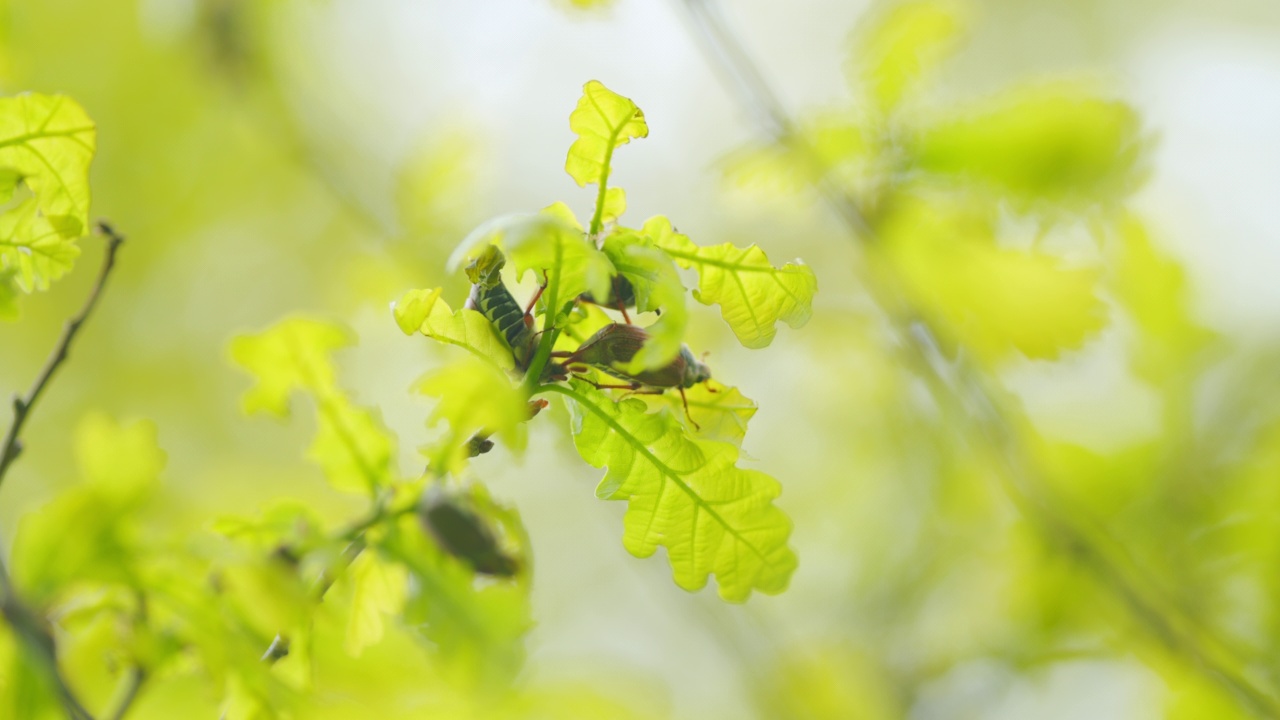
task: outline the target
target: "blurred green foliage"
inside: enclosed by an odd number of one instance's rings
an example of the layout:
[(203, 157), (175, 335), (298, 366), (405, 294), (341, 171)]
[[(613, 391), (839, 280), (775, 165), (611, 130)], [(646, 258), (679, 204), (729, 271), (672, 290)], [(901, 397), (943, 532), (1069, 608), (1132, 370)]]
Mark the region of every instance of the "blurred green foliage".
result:
[[(565, 204), (480, 224), (475, 152), (489, 139), (437, 123), (392, 161), (376, 150), (377, 118), (354, 130), (298, 29), (319, 9), (302, 1), (0, 2), (0, 320), (3, 387), (26, 388), (91, 283), (99, 241), (84, 235), (100, 213), (130, 236), (111, 288), (24, 433), (24, 451), (3, 483), (7, 578), (0, 592), (0, 718), (66, 717), (62, 681), (95, 717), (368, 717), (993, 717), (1035, 691), (1077, 681), (1075, 697), (1040, 699), (1032, 714), (1081, 715), (1094, 695), (1131, 697), (1132, 715), (1186, 719), (1280, 716), (1277, 494), (1280, 442), (1274, 338), (1241, 348), (1197, 315), (1194, 282), (1136, 206), (1160, 117), (1143, 117), (1098, 80), (1025, 78), (963, 98), (950, 87), (969, 37), (1001, 10), (942, 0), (879, 3), (849, 39), (847, 103), (800, 116), (786, 141), (749, 143), (727, 156), (722, 221), (709, 225), (657, 217), (626, 229), (627, 195), (609, 183), (613, 149), (650, 131), (636, 104), (592, 82), (569, 123), (577, 138), (565, 170), (596, 197), (585, 227)], [(573, 298), (608, 295), (613, 272), (629, 281), (655, 341), (621, 373), (663, 367), (687, 341), (760, 403), (717, 381), (676, 393), (615, 399), (579, 380), (540, 389), (557, 402), (535, 421), (509, 347), (461, 299), (466, 279), (444, 259), (472, 226), (455, 259), (490, 241), (507, 249), (522, 298), (553, 268), (535, 312), (551, 351), (570, 351), (614, 317)], [(1026, 376), (1060, 393), (1108, 382), (1086, 421), (1106, 443), (1073, 437), (1027, 393)], [(419, 512), (429, 484), (474, 527), (470, 552)], [(713, 577), (724, 599), (788, 591), (735, 606), (679, 591), (618, 548), (666, 556), (678, 587), (694, 591)], [(814, 217), (819, 196), (865, 219), (856, 252), (844, 227)], [(597, 497), (629, 501), (578, 514), (569, 500), (598, 480)], [(628, 3), (569, 1), (574, 8), (610, 8), (599, 22), (616, 23)], [(457, 347), (426, 351), (393, 327)], [(497, 441), (492, 455), (474, 454), (478, 434)], [(796, 248), (810, 264), (770, 262)]]

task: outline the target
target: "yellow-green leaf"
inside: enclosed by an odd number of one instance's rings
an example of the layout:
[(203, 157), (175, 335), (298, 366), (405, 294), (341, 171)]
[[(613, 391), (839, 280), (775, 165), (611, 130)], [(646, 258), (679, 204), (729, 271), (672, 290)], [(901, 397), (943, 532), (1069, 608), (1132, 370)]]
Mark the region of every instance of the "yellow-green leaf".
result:
[(601, 217), (604, 224), (616, 223), (625, 212), (627, 207), (625, 191), (621, 188), (615, 187), (611, 187), (606, 189)]
[(618, 146), (628, 143), (631, 139), (648, 137), (648, 129), (643, 112), (629, 99), (613, 92), (598, 81), (592, 80), (584, 85), (583, 94), (570, 118), (570, 129), (579, 136), (568, 151), (566, 170), (580, 186), (607, 183), (613, 152)]
[(650, 338), (623, 371), (634, 374), (644, 370), (660, 368), (671, 362), (678, 353), (683, 342), (687, 323), (686, 290), (681, 281), (671, 258), (645, 237), (632, 231), (613, 233), (604, 242), (603, 251), (619, 275), (631, 284), (634, 291), (636, 309), (640, 312), (662, 312), (657, 320), (646, 328)]
[(951, 53), (965, 27), (962, 5), (951, 0), (921, 0), (895, 4), (873, 15), (855, 36), (850, 72), (853, 79), (864, 86), (882, 111), (890, 111), (930, 72)]
[(882, 223), (883, 245), (904, 289), (933, 320), (948, 340), (962, 344), (989, 362), (1007, 357), (1014, 349), (1033, 359), (1054, 359), (1065, 349), (1077, 349), (1106, 322), (1105, 306), (1095, 295), (1099, 272), (1092, 268), (1071, 268), (1058, 257), (1036, 250), (1023, 251), (996, 246), (988, 220), (915, 203)]
[(316, 436), (308, 450), (308, 458), (320, 466), (330, 484), (340, 491), (356, 493), (372, 493), (379, 487), (389, 482), (395, 447), (394, 440), (376, 412), (352, 405), (344, 396), (336, 395), (318, 401), (319, 405)]
[(255, 377), (256, 383), (241, 399), (246, 413), (265, 412), (281, 417), (288, 417), (290, 394), (300, 390), (313, 397), (317, 410), (317, 436), (309, 451), (309, 457), (320, 465), (331, 485), (342, 491), (369, 493), (391, 481), (394, 439), (374, 412), (354, 406), (336, 384), (331, 352), (352, 343), (352, 337), (346, 329), (336, 324), (301, 318), (284, 320), (261, 334), (236, 337), (231, 346), (232, 359)]
[(450, 364), (423, 377), (415, 384), (414, 389), (424, 395), (440, 399), (428, 421), (428, 426), (435, 426), (442, 420), (447, 422), (450, 429), (446, 436), (432, 446), (429, 455), (437, 472), (458, 472), (464, 467), (469, 454), (466, 447), (468, 440), (478, 432), (498, 435), (508, 447), (518, 451), (523, 448), (522, 424), (529, 416), (527, 398), (512, 383), (508, 376), (487, 364), (472, 359)]
[[(748, 423), (757, 411), (758, 407), (754, 401), (744, 396), (737, 388), (727, 386), (710, 379), (684, 391), (689, 415), (696, 425), (686, 424), (686, 430), (699, 439), (727, 442), (740, 447), (748, 428)], [(651, 406), (665, 406), (676, 418), (685, 419), (685, 404), (678, 393), (668, 392), (658, 396), (638, 396)]]
[(460, 347), (503, 370), (511, 370), (515, 367), (512, 352), (487, 319), (479, 312), (467, 309), (453, 311), (444, 300), (440, 298), (441, 289), (428, 290), (411, 290), (393, 306), (393, 313), (400, 328), (407, 334), (419, 332), (440, 342)]
[(49, 222), (47, 218), (38, 214), (36, 200), (27, 200), (16, 208), (0, 216), (0, 270), (10, 270), (18, 287), (29, 293), (35, 290), (46, 290), (50, 282), (59, 278), (71, 269), (80, 253), (79, 247), (70, 239), (63, 236)]
[(63, 238), (75, 238), (87, 231), (90, 200), (88, 169), (96, 148), (96, 133), (94, 124), (76, 102), (64, 96), (29, 93), (0, 99), (0, 166), (16, 173), (33, 193), (40, 212)]
[(617, 402), (584, 382), (574, 380), (569, 388), (555, 386), (553, 390), (570, 398), (575, 445), (585, 461), (608, 471), (595, 492), (602, 499), (630, 501), (624, 520), (623, 544), (635, 557), (650, 557), (660, 545), (666, 547), (676, 584), (689, 591), (699, 590), (714, 574), (721, 598), (734, 602), (745, 601), (754, 589), (771, 595), (784, 591), (799, 561), (788, 545), (792, 521), (772, 503), (781, 491), (778, 482), (762, 472), (737, 468), (738, 450), (733, 444), (689, 438), (671, 413), (648, 414), (644, 403), (634, 398)]
[(1139, 335), (1133, 345), (1133, 367), (1138, 375), (1148, 381), (1159, 384), (1171, 380), (1181, 385), (1189, 369), (1205, 361), (1202, 353), (1218, 336), (1193, 318), (1189, 283), (1184, 269), (1174, 260), (1162, 254), (1152, 242), (1145, 227), (1136, 217), (1126, 217), (1121, 222), (1113, 291), (1122, 306), (1136, 322)]
[(931, 172), (984, 183), (998, 191), (1023, 200), (1042, 199), (1062, 203), (1113, 202), (1136, 188), (1144, 172), (1140, 162), (1145, 145), (1136, 111), (1122, 102), (1102, 98), (1083, 86), (1062, 83), (1015, 88), (979, 105), (966, 114), (936, 124), (922, 132), (915, 150), (920, 166)]
[(794, 328), (802, 327), (811, 318), (813, 297), (817, 290), (817, 280), (812, 270), (799, 261), (775, 269), (759, 246), (738, 248), (729, 243), (702, 248), (674, 229), (666, 218), (659, 216), (646, 221), (642, 232), (684, 268), (696, 268), (699, 274), (699, 289), (694, 292), (694, 298), (706, 305), (719, 304), (723, 317), (743, 345), (749, 348), (761, 348), (770, 345), (776, 333), (775, 323), (782, 321)]
[(351, 610), (344, 647), (347, 653), (354, 657), (359, 657), (365, 648), (376, 643), (383, 637), (384, 629), (383, 615), (397, 615), (403, 608), (407, 593), (408, 575), (403, 565), (385, 562), (375, 551), (369, 550), (360, 554), (352, 563), (346, 576), (352, 587)]
[(254, 377), (256, 384), (242, 397), (242, 407), (246, 413), (266, 412), (281, 418), (289, 416), (289, 397), (297, 389), (316, 394), (328, 394), (335, 388), (334, 370), (330, 356), (333, 350), (352, 345), (353, 339), (349, 331), (336, 324), (302, 318), (286, 319), (261, 334), (238, 336), (231, 344), (231, 358)]

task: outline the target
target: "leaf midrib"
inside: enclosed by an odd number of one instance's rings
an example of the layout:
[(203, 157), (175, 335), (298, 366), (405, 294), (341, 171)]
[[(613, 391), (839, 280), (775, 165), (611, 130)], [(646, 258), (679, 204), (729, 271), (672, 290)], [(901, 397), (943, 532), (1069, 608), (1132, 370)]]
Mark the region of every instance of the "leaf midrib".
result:
[[(572, 389), (559, 385), (546, 385), (541, 389), (563, 394), (591, 410), (625, 440), (632, 449), (643, 457), (691, 498), (697, 507), (706, 512), (736, 540), (752, 551), (766, 567), (773, 568), (777, 567), (769, 557), (735, 529), (704, 499), (699, 495), (672, 469), (657, 457), (613, 418)], [(696, 537), (691, 540), (696, 545)]]

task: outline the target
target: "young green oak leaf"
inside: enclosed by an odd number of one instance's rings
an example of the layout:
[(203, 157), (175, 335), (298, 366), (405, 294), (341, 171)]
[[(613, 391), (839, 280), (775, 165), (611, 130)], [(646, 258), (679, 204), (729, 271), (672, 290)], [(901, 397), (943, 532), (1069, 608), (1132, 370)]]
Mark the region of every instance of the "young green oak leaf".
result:
[(0, 99), (0, 166), (19, 176), (34, 195), (39, 211), (62, 238), (75, 238), (84, 234), (88, 225), (90, 197), (88, 170), (96, 148), (96, 133), (94, 124), (79, 105), (67, 97), (28, 93)]
[(353, 405), (337, 386), (331, 356), (334, 350), (351, 344), (351, 333), (336, 324), (301, 318), (284, 320), (261, 334), (236, 337), (231, 346), (232, 359), (251, 374), (258, 382), (242, 398), (245, 413), (265, 412), (283, 418), (290, 414), (289, 398), (294, 391), (301, 391), (313, 397), (318, 410), (317, 435), (307, 455), (322, 467), (331, 485), (344, 492), (371, 492), (391, 481), (391, 462), (394, 452), (394, 440), (374, 412)]
[(981, 182), (1008, 197), (1024, 201), (1043, 200), (1068, 205), (1085, 205), (1097, 202), (1113, 202), (1135, 190), (1143, 176), (1142, 158), (1146, 145), (1137, 113), (1124, 103), (1103, 98), (1085, 87), (1064, 82), (1014, 88), (964, 114), (933, 125), (920, 133), (912, 149), (921, 168), (938, 175)]
[(511, 350), (489, 321), (479, 312), (467, 309), (453, 311), (441, 297), (442, 290), (438, 288), (429, 290), (411, 290), (392, 306), (393, 314), (400, 329), (407, 335), (417, 332), (443, 343), (460, 347), (504, 371), (510, 371), (515, 367)]
[(72, 240), (62, 236), (46, 217), (39, 214), (35, 200), (29, 200), (0, 216), (0, 269), (10, 269), (18, 287), (28, 293), (38, 290), (47, 290), (50, 282), (59, 278), (71, 269), (81, 250)]
[[(554, 224), (546, 224), (542, 232), (524, 234), (518, 242), (506, 242), (507, 254), (515, 269), (517, 279), (522, 279), (527, 271), (533, 271), (536, 277), (547, 282), (547, 289), (542, 298), (559, 324), (559, 313), (567, 304), (586, 291), (599, 297), (607, 295), (615, 270), (608, 257), (587, 240), (579, 228), (563, 219), (572, 215), (562, 203), (555, 203), (538, 214), (555, 220)], [(544, 279), (541, 273), (545, 270), (547, 274)]]
[(665, 217), (657, 216), (645, 222), (643, 232), (682, 267), (696, 269), (699, 274), (699, 289), (694, 292), (695, 299), (706, 305), (719, 304), (724, 319), (744, 347), (756, 349), (768, 346), (776, 334), (776, 322), (781, 321), (794, 328), (802, 327), (811, 318), (813, 297), (817, 290), (817, 281), (813, 271), (802, 263), (789, 263), (780, 268), (773, 268), (764, 252), (755, 245), (740, 249), (728, 243), (704, 248), (695, 244), (686, 236), (675, 231)]
[(520, 583), (493, 583), (478, 587), (474, 584), (475, 574), (471, 567), (439, 550), (413, 516), (406, 516), (389, 528), (388, 536), (380, 544), (380, 551), (406, 567), (412, 579), (403, 622), (419, 629), (438, 650), (447, 667), (460, 681), (477, 686), (502, 686), (518, 672), (524, 660), (523, 639), (531, 624), (527, 585)]
[(613, 153), (618, 146), (628, 143), (631, 139), (648, 137), (648, 128), (643, 112), (629, 99), (613, 92), (598, 81), (592, 80), (584, 85), (583, 94), (569, 120), (570, 128), (578, 137), (568, 151), (565, 169), (581, 187), (592, 184), (606, 185)]
[(14, 97), (0, 98), (0, 204), (9, 202), (20, 185), (25, 184), (32, 192), (42, 215), (67, 238), (74, 238), (82, 234), (86, 225), (89, 195), (87, 171), (95, 150), (95, 130), (92, 122), (75, 102), (62, 96), (47, 96), (25, 93)]
[[(686, 425), (686, 429), (697, 439), (725, 442), (740, 447), (748, 428), (748, 423), (758, 409), (756, 402), (744, 396), (737, 388), (726, 386), (712, 379), (685, 390), (688, 413), (696, 425)], [(674, 393), (665, 393), (661, 395), (637, 395), (651, 407), (666, 407), (678, 419), (684, 419), (685, 403), (679, 395)]]
[(1060, 259), (1043, 252), (1003, 248), (996, 245), (988, 219), (965, 216), (961, 211), (917, 203), (904, 205), (881, 224), (884, 247), (907, 292), (921, 308), (935, 318), (946, 337), (964, 345), (985, 361), (1002, 361), (1015, 350), (1032, 359), (1054, 359), (1065, 349), (1078, 348), (1106, 322), (1105, 305), (1094, 295), (1099, 273), (1091, 268), (1068, 268)]
[(344, 645), (346, 652), (353, 657), (359, 657), (365, 649), (382, 639), (384, 632), (384, 615), (396, 616), (402, 611), (407, 597), (408, 574), (403, 565), (386, 561), (375, 549), (361, 553), (351, 564), (345, 578), (351, 585), (352, 590), (351, 608)]
[(874, 14), (869, 24), (859, 28), (849, 66), (850, 78), (865, 87), (882, 111), (890, 111), (946, 58), (957, 44), (965, 25), (961, 4), (953, 0), (916, 0), (909, 2), (893, 4), (888, 8)]
[(687, 323), (686, 290), (681, 281), (671, 258), (646, 238), (631, 231), (620, 231), (605, 238), (603, 250), (620, 277), (629, 282), (634, 292), (636, 309), (641, 312), (662, 312), (657, 320), (646, 328), (650, 339), (622, 370), (632, 374), (665, 366), (675, 358), (683, 341)]
[(473, 359), (469, 359), (448, 365), (421, 378), (414, 386), (415, 391), (440, 400), (428, 420), (428, 426), (435, 426), (442, 420), (447, 421), (450, 431), (429, 449), (428, 456), (437, 473), (458, 473), (464, 468), (470, 455), (467, 449), (469, 439), (478, 432), (498, 435), (506, 445), (517, 451), (524, 448), (523, 424), (529, 417), (528, 401), (525, 395), (512, 385), (510, 379), (491, 365)]
[(246, 414), (264, 412), (282, 418), (288, 417), (290, 412), (289, 398), (295, 390), (316, 394), (329, 394), (335, 389), (335, 375), (330, 355), (333, 351), (351, 345), (353, 341), (351, 333), (340, 325), (304, 318), (285, 319), (260, 334), (239, 336), (233, 340), (230, 348), (233, 361), (254, 376), (256, 383), (242, 398), (242, 407)]
[(622, 188), (610, 187), (605, 192), (601, 217), (602, 223), (606, 224), (617, 223), (626, 210), (626, 196), (625, 192)]
[(787, 543), (792, 526), (790, 519), (772, 503), (781, 491), (777, 481), (762, 472), (737, 468), (738, 450), (731, 444), (689, 438), (674, 415), (668, 413), (648, 414), (644, 403), (634, 398), (617, 402), (583, 381), (574, 380), (570, 387), (554, 386), (547, 389), (569, 397), (575, 446), (585, 461), (608, 471), (595, 492), (601, 499), (630, 501), (624, 520), (623, 544), (635, 557), (650, 557), (659, 546), (666, 546), (676, 584), (690, 592), (704, 587), (710, 574), (716, 576), (720, 597), (731, 602), (745, 601), (754, 589), (771, 595), (784, 591), (799, 561)]
[(77, 463), (84, 473), (84, 482), (65, 491), (43, 508), (25, 515), (19, 523), (12, 559), (13, 579), (28, 600), (37, 607), (44, 607), (72, 585), (80, 583), (120, 583), (137, 588), (139, 581), (136, 517), (138, 508), (154, 495), (167, 457), (157, 445), (157, 427), (146, 421), (123, 425), (104, 415), (90, 415), (80, 423), (74, 436)]

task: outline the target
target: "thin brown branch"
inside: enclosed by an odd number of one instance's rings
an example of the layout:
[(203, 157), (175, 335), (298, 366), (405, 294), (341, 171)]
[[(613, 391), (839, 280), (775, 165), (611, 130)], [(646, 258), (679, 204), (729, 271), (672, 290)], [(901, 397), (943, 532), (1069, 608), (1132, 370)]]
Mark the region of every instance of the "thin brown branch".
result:
[(24, 649), (26, 657), (35, 662), (52, 682), (69, 717), (75, 720), (93, 720), (92, 716), (78, 700), (58, 667), (55, 641), (44, 617), (22, 602), (15, 592), (3, 560), (0, 560), (0, 612)]
[[(870, 293), (891, 322), (894, 339), (911, 366), (922, 376), (941, 403), (970, 418), (1003, 467), (1001, 475), (1013, 503), (1049, 542), (1075, 557), (1120, 600), (1140, 626), (1173, 653), (1182, 656), (1205, 677), (1238, 699), (1242, 705), (1259, 717), (1280, 717), (1280, 702), (1239, 670), (1244, 666), (1232, 650), (1175, 605), (1135, 563), (1124, 546), (1094, 520), (1073, 518), (1051, 492), (1015, 427), (1020, 427), (982, 373), (963, 360), (949, 361), (940, 350), (936, 331), (911, 305), (896, 286), (874, 271), (863, 273)], [(677, 0), (702, 51), (726, 84), (733, 87), (744, 108), (756, 117), (765, 136), (792, 150), (815, 170), (817, 189), (842, 219), (856, 242), (872, 245), (877, 235), (854, 197), (831, 181), (814, 152), (802, 137), (740, 40), (729, 30), (713, 0)]]
[(67, 323), (61, 337), (33, 386), (25, 396), (15, 396), (13, 403), (14, 414), (12, 423), (0, 449), (0, 484), (2, 484), (8, 470), (21, 453), (23, 447), (19, 436), (34, 406), (46, 389), (55, 373), (67, 359), (74, 340), (98, 303), (115, 263), (117, 253), (125, 238), (118, 233), (107, 222), (99, 221), (98, 230), (107, 240), (104, 261), (96, 281), (81, 311)]

